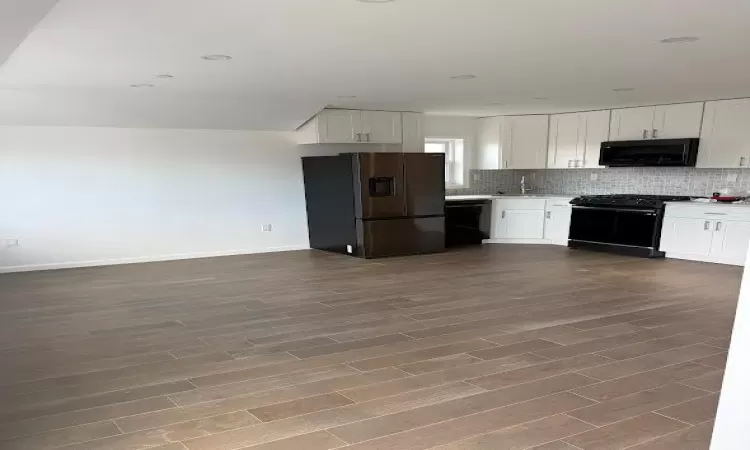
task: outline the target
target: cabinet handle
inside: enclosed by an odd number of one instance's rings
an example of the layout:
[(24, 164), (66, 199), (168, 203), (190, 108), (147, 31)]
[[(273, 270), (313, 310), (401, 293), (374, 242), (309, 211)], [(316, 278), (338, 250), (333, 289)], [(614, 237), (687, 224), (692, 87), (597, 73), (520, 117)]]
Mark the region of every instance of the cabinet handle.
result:
[(508, 167), (508, 161), (506, 160), (504, 161), (503, 162), (503, 167), (507, 169)]
[(705, 221), (704, 224), (704, 231), (708, 231), (710, 228), (710, 221)]
[(715, 231), (721, 231), (722, 226), (722, 222), (717, 222), (716, 225)]
[(647, 139), (648, 137), (648, 131), (649, 130), (645, 129), (643, 131), (643, 139)]
[(657, 138), (657, 134), (658, 130), (657, 129), (653, 129), (652, 132), (652, 138), (655, 139)]
[(546, 213), (546, 217), (547, 219), (551, 219), (551, 211), (547, 211)]
[(506, 216), (506, 211), (503, 210), (501, 214), (501, 217), (504, 219)]
[(744, 166), (745, 158), (744, 156), (740, 158), (740, 161), (739, 166), (742, 167)]

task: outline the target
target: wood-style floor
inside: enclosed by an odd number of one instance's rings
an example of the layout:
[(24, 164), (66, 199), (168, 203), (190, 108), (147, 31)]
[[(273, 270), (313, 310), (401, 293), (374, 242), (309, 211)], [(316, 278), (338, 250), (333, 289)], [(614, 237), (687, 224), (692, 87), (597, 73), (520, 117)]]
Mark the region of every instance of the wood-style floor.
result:
[(8, 275), (0, 275), (0, 448), (16, 450), (82, 449), (227, 450), (321, 450), (345, 447), (352, 450), (581, 449), (708, 449), (741, 276), (741, 268), (670, 260), (646, 260), (543, 246), (492, 245), (437, 255), (367, 261), (318, 252), (298, 252)]

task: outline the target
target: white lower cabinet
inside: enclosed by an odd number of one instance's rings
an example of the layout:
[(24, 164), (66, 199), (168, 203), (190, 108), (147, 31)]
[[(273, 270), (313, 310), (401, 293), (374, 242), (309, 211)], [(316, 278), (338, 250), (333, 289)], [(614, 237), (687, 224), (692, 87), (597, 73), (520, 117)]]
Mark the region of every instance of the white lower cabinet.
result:
[(722, 205), (712, 205), (698, 206), (668, 205), (662, 229), (660, 250), (666, 252), (668, 258), (674, 258), (735, 265), (743, 265), (750, 245), (750, 206)]
[(544, 239), (550, 241), (550, 243), (558, 245), (567, 245), (568, 241), (572, 210), (571, 204), (557, 204), (548, 200), (548, 205), (545, 214)]
[(501, 210), (499, 219), (495, 221), (494, 236), (498, 239), (543, 239), (544, 235), (544, 210)]
[(569, 204), (570, 198), (526, 198), (519, 197), (498, 199), (493, 201), (491, 236), (489, 243), (515, 243), (567, 245), (571, 209)]
[(663, 222), (660, 250), (669, 254), (691, 255), (697, 258), (706, 258), (710, 255), (713, 236), (713, 225), (710, 220), (702, 218), (666, 217)]
[(710, 253), (718, 262), (722, 262), (726, 264), (743, 265), (746, 259), (750, 240), (750, 222), (734, 221), (717, 221), (714, 228), (715, 229)]

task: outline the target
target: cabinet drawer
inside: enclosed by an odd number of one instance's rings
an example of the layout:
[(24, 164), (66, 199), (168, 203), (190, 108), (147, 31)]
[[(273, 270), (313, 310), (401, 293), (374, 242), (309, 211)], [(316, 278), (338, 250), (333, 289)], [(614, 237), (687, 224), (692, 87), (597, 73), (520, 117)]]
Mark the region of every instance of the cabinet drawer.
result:
[(665, 217), (688, 218), (715, 220), (750, 221), (750, 205), (704, 205), (670, 205), (666, 207)]
[(512, 210), (545, 210), (546, 199), (509, 198), (507, 199), (497, 199), (493, 200), (493, 209)]

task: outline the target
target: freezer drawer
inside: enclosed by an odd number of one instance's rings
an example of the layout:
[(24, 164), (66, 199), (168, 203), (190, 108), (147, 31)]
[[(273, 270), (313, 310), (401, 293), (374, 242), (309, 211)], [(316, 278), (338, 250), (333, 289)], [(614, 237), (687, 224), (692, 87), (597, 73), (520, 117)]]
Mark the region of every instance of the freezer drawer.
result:
[(443, 252), (445, 248), (445, 220), (443, 216), (438, 217), (374, 220), (365, 221), (357, 220), (358, 249), (358, 257), (373, 258)]

